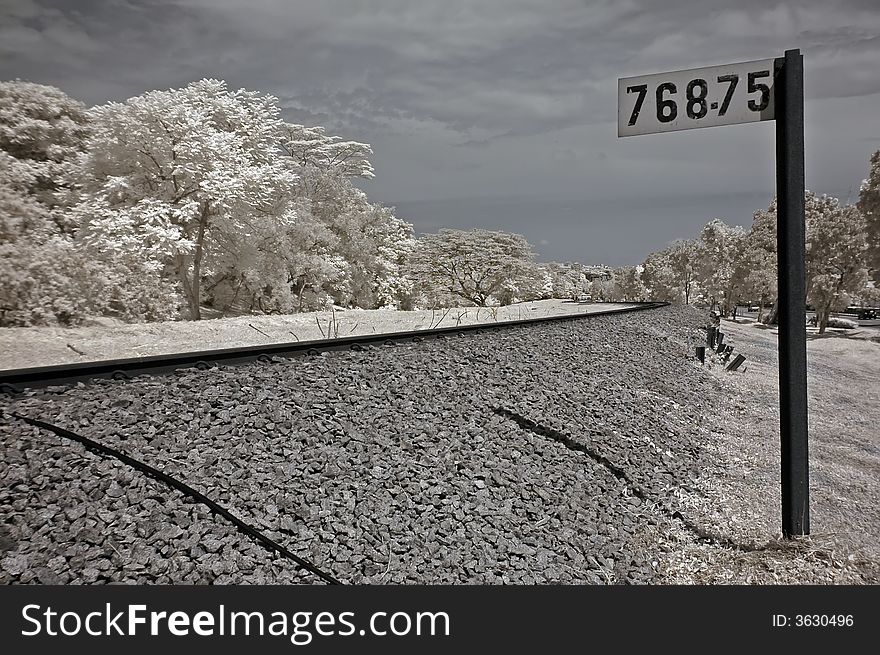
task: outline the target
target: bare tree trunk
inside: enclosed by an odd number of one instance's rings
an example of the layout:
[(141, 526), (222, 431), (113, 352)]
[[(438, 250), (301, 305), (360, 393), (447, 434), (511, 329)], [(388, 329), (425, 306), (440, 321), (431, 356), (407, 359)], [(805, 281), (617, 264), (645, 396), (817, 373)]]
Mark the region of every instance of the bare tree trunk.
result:
[(766, 301), (766, 296), (762, 293), (759, 300), (759, 310), (757, 320), (761, 324), (763, 316), (764, 305)]
[(766, 319), (765, 324), (772, 325), (776, 325), (778, 322), (778, 299), (776, 299), (772, 308)]
[(242, 285), (244, 280), (243, 276), (239, 275), (239, 280), (232, 298), (225, 306), (223, 312), (223, 316), (225, 317), (228, 310), (232, 309), (236, 301)]
[(201, 320), (200, 307), (200, 299), (201, 267), (204, 249), (204, 241), (209, 213), (209, 206), (206, 202), (202, 210), (199, 222), (199, 229), (196, 241), (195, 253), (193, 259), (192, 281), (189, 286), (189, 291), (188, 298), (191, 320)]
[(191, 308), (190, 297), (191, 299), (192, 292), (189, 275), (188, 274), (190, 255), (176, 254), (174, 260), (175, 272), (179, 279), (188, 308)]
[(819, 329), (819, 333), (820, 335), (824, 334), (830, 318), (830, 313), (831, 309), (829, 304), (828, 306), (821, 308), (821, 310), (817, 310), (817, 322)]

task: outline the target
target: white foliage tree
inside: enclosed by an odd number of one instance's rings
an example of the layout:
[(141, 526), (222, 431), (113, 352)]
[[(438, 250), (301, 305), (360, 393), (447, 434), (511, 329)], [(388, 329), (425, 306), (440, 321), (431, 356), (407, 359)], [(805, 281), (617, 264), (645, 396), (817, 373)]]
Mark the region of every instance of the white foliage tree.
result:
[(736, 289), (739, 282), (739, 270), (736, 265), (741, 256), (746, 232), (738, 226), (729, 226), (719, 219), (712, 219), (701, 231), (697, 244), (697, 263), (696, 270), (698, 283), (703, 291), (709, 295), (711, 303), (720, 305), (722, 315), (730, 314), (736, 301)]
[(368, 158), (372, 154), (372, 150), (368, 144), (343, 139), (337, 136), (327, 135), (324, 127), (307, 127), (302, 125), (285, 123), (281, 128), (280, 145), (298, 176), (297, 190), (299, 196), (310, 198), (315, 202), (336, 201), (340, 195), (334, 187), (340, 183), (354, 178), (373, 179), (374, 170)]
[[(824, 332), (830, 313), (845, 308), (852, 297), (864, 291), (867, 280), (868, 258), (868, 240), (865, 233), (865, 220), (856, 207), (840, 207), (838, 199), (806, 190), (804, 201), (806, 252), (805, 252), (807, 301), (816, 309), (820, 331)], [(744, 281), (762, 294), (776, 294), (776, 246), (777, 208), (775, 198), (766, 211), (757, 212), (744, 249), (742, 266), (745, 270)], [(771, 323), (776, 321), (777, 305), (765, 320)]]
[(853, 205), (839, 207), (837, 199), (825, 196), (812, 198), (808, 197), (806, 219), (807, 224), (806, 255), (807, 299), (815, 308), (820, 335), (824, 332), (832, 311), (845, 310), (853, 296), (865, 288), (868, 271), (868, 249), (865, 219), (861, 212)]
[(639, 267), (622, 267), (615, 270), (612, 277), (613, 285), (613, 295), (615, 300), (630, 301), (639, 301), (645, 296), (645, 289), (641, 277)]
[(274, 234), (225, 236), (215, 261), (215, 272), (205, 289), (207, 303), (223, 312), (238, 311), (273, 313), (288, 313), (317, 309), (326, 304), (327, 296), (322, 289), (327, 280), (339, 278), (343, 273), (334, 258), (338, 239), (325, 225), (310, 214), (308, 206), (294, 203), (292, 211), (296, 220), (290, 220)]
[(55, 87), (16, 80), (11, 82), (0, 82), (0, 149), (19, 163), (17, 176), (23, 174), (28, 177), (27, 192), (47, 207), (54, 207), (60, 201), (56, 194), (63, 186), (63, 181), (71, 163), (83, 150), (90, 126), (85, 106)]
[(66, 169), (83, 148), (83, 143), (89, 129), (85, 107), (56, 88), (27, 82), (0, 82), (0, 325), (76, 324), (92, 311), (100, 294), (95, 288), (95, 266), (77, 250), (71, 236), (73, 227), (58, 206), (64, 186), (61, 180)]
[(351, 184), (353, 179), (373, 179), (374, 173), (369, 158), (373, 151), (367, 144), (327, 134), (324, 128), (285, 123), (282, 132), (281, 146), (288, 164), (297, 175), (296, 200), (315, 222), (311, 233), (322, 238), (300, 242), (307, 249), (296, 258), (301, 263), (293, 277), (293, 284), (300, 297), (307, 296), (319, 301), (330, 300), (338, 304), (363, 308), (406, 305), (413, 286), (403, 273), (402, 266), (414, 244), (411, 225), (395, 216), (393, 210), (369, 202), (365, 194)]
[(868, 262), (876, 288), (880, 288), (880, 150), (873, 152), (870, 161), (870, 169), (868, 177), (863, 181), (860, 190), (858, 207), (865, 218)]
[(541, 281), (539, 295), (540, 299), (546, 299), (553, 298), (554, 284), (554, 279), (550, 270), (546, 265), (538, 266), (541, 277)]
[(71, 239), (61, 233), (52, 219), (52, 211), (28, 190), (34, 178), (12, 157), (0, 151), (0, 326), (22, 326), (46, 324), (75, 324), (82, 320), (89, 311), (89, 291), (83, 263), (77, 256)]
[(142, 270), (176, 280), (192, 319), (201, 318), (201, 282), (222, 259), (220, 250), (243, 239), (266, 239), (294, 220), (286, 210), (287, 197), (297, 178), (277, 155), (277, 143), (282, 125), (276, 99), (245, 90), (228, 91), (225, 82), (206, 78), (180, 89), (149, 92), (121, 103), (109, 103), (90, 111), (96, 127), (88, 143), (89, 151), (81, 160), (79, 201), (73, 213), (81, 225), (81, 238), (91, 249), (116, 260), (139, 265)]
[(412, 225), (396, 217), (392, 209), (369, 204), (365, 207), (357, 208), (336, 217), (331, 228), (338, 237), (338, 251), (345, 262), (345, 275), (337, 283), (334, 295), (340, 304), (363, 308), (396, 306), (411, 295), (412, 283), (404, 274), (404, 265), (415, 243), (412, 234)]
[(754, 213), (752, 225), (744, 237), (742, 250), (736, 264), (737, 271), (735, 275), (740, 282), (740, 293), (750, 301), (758, 303), (758, 322), (764, 319), (764, 308), (766, 304), (775, 300), (777, 293), (777, 270), (776, 202), (774, 198), (768, 210), (760, 210)]
[(551, 277), (551, 297), (565, 299), (576, 299), (590, 290), (590, 282), (579, 264), (574, 264), (551, 262), (544, 265)]
[(542, 280), (529, 243), (522, 235), (480, 229), (462, 230), (442, 229), (438, 233), (424, 235), (418, 240), (410, 258), (409, 269), (411, 277), (430, 306), (450, 305), (462, 300), (477, 306), (486, 306), (493, 301), (500, 302), (509, 300), (518, 290), (534, 286), (536, 277), (540, 278), (538, 287)]
[(677, 240), (661, 251), (650, 254), (643, 263), (641, 277), (648, 296), (655, 300), (690, 303), (694, 289), (698, 247), (694, 240)]

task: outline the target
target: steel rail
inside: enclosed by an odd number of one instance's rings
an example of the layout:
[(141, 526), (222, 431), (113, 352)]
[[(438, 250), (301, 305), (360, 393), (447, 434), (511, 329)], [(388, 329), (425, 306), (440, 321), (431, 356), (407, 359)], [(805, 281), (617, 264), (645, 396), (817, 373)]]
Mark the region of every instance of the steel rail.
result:
[(349, 349), (356, 350), (373, 344), (390, 344), (409, 341), (417, 342), (430, 338), (502, 329), (535, 324), (588, 319), (593, 317), (623, 314), (666, 306), (668, 302), (632, 302), (626, 307), (588, 313), (551, 316), (379, 334), (350, 336), (318, 340), (290, 342), (129, 358), (0, 371), (0, 392), (17, 393), (27, 388), (38, 388), (69, 385), (94, 379), (127, 379), (140, 375), (166, 375), (183, 368), (195, 368), (206, 369), (215, 366), (241, 365), (258, 361), (268, 361), (273, 357), (286, 357)]

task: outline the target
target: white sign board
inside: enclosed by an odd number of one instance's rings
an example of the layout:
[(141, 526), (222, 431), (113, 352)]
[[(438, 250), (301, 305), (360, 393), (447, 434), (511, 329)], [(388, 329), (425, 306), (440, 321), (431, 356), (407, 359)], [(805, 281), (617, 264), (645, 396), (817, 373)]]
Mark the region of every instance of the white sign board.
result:
[(618, 79), (618, 137), (769, 120), (774, 120), (774, 59), (763, 60)]

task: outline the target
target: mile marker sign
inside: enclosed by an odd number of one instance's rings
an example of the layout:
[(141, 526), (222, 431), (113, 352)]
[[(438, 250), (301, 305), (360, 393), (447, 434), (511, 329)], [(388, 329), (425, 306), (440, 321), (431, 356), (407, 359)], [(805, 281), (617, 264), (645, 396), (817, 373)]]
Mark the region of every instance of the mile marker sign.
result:
[(804, 143), (803, 106), (803, 61), (799, 50), (787, 50), (785, 57), (618, 79), (618, 136), (622, 137), (776, 119), (778, 300), (779, 340), (782, 531), (786, 537), (809, 534), (809, 496), (805, 314)]
[(627, 136), (771, 120), (775, 118), (773, 90), (774, 59), (756, 61), (618, 79), (618, 136)]

